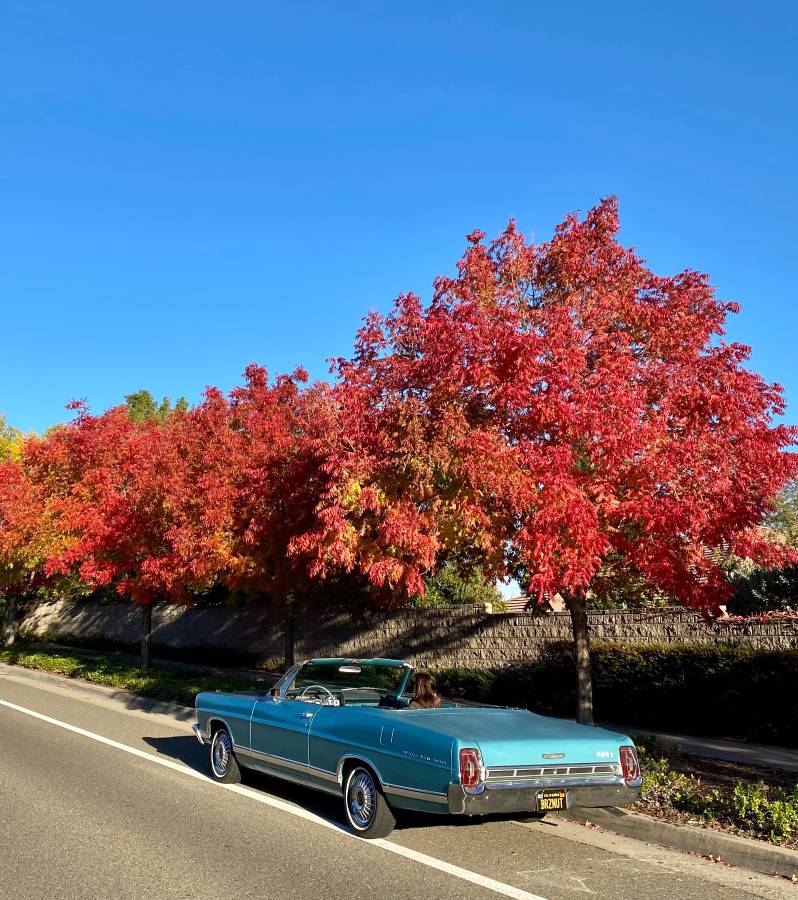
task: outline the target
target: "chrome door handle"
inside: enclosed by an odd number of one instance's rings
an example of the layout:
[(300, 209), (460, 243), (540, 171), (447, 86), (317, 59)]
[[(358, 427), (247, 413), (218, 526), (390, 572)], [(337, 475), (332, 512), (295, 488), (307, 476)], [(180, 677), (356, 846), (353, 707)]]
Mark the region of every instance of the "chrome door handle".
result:
[(299, 714), (298, 715), (299, 718), (308, 719), (313, 718), (314, 713), (310, 712), (304, 712)]

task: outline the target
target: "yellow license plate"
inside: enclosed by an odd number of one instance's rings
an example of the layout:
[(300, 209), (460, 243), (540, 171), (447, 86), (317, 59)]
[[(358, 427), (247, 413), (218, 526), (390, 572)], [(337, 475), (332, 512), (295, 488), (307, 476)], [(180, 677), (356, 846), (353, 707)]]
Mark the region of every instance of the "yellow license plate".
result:
[(566, 804), (567, 794), (565, 790), (546, 790), (540, 791), (536, 794), (537, 811), (544, 812), (566, 809)]

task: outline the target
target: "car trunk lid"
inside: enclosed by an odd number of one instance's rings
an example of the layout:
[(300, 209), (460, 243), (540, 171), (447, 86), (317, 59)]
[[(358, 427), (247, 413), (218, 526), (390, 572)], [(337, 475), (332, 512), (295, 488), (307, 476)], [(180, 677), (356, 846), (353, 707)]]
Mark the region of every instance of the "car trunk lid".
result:
[(417, 724), (450, 734), (463, 747), (477, 745), (486, 768), (501, 767), (532, 767), (559, 768), (583, 764), (618, 764), (618, 750), (621, 745), (631, 743), (628, 737), (605, 729), (583, 725), (570, 721), (540, 716), (525, 710), (490, 708), (447, 708), (449, 709), (411, 711), (408, 715), (417, 715)]

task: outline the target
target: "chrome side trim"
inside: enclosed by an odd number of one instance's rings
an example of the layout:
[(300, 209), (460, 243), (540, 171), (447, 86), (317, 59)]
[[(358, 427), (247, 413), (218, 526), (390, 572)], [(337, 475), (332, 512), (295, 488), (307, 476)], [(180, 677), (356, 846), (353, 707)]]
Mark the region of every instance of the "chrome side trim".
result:
[(379, 770), (369, 758), (362, 754), (345, 754), (339, 761), (337, 765), (337, 781), (343, 788), (343, 769), (347, 761), (351, 760), (368, 765), (376, 774), (382, 789), (385, 793), (412, 799), (435, 803), (447, 801), (447, 793), (413, 789), (386, 783)]
[(294, 770), (299, 771), (307, 771), (307, 764), (302, 764), (285, 758), (248, 748), (249, 749), (239, 751), (242, 756), (250, 757), (259, 761), (270, 763)]
[(385, 782), (377, 766), (366, 756), (362, 754), (350, 753), (342, 756), (338, 761), (336, 769), (336, 777), (339, 784), (343, 788), (343, 768), (347, 761), (352, 760), (366, 764), (372, 769), (377, 776), (381, 787), (384, 787)]
[(315, 776), (337, 784), (338, 779), (336, 773), (313, 766), (308, 766), (308, 770)]
[(237, 748), (237, 755), (245, 759), (248, 758), (295, 772), (302, 773), (322, 780), (341, 785), (341, 774), (346, 760), (355, 760), (366, 764), (376, 773), (382, 788), (386, 793), (410, 799), (434, 803), (447, 803), (447, 793), (407, 788), (399, 785), (384, 784), (377, 769), (369, 759), (361, 755), (348, 754), (339, 761), (337, 774), (321, 768), (303, 764), (278, 756), (251, 749)]
[(326, 770), (308, 765), (299, 763), (276, 755), (263, 753), (263, 752), (251, 749), (240, 749), (237, 751), (240, 756), (251, 758), (258, 761), (295, 771), (312, 775), (319, 778), (335, 783), (338, 781), (336, 773)]
[(397, 785), (386, 784), (382, 787), (386, 793), (410, 799), (436, 803), (447, 802), (447, 794), (442, 792), (412, 789), (402, 787)]

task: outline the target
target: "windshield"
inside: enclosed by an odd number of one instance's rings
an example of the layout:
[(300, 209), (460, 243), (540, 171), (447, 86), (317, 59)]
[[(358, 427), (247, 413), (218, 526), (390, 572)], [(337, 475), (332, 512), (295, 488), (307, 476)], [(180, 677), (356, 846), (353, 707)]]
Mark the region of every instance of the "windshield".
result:
[(404, 667), (381, 666), (360, 664), (355, 665), (318, 663), (307, 663), (298, 673), (293, 686), (298, 691), (309, 685), (318, 684), (332, 688), (343, 689), (356, 689), (369, 688), (395, 694), (404, 675)]
[[(384, 705), (387, 699), (396, 699), (408, 675), (408, 669), (401, 665), (378, 664), (362, 662), (333, 660), (308, 662), (299, 669), (293, 679), (286, 684), (282, 695), (287, 698), (301, 699), (333, 705)], [(338, 702), (332, 703), (333, 697)]]

